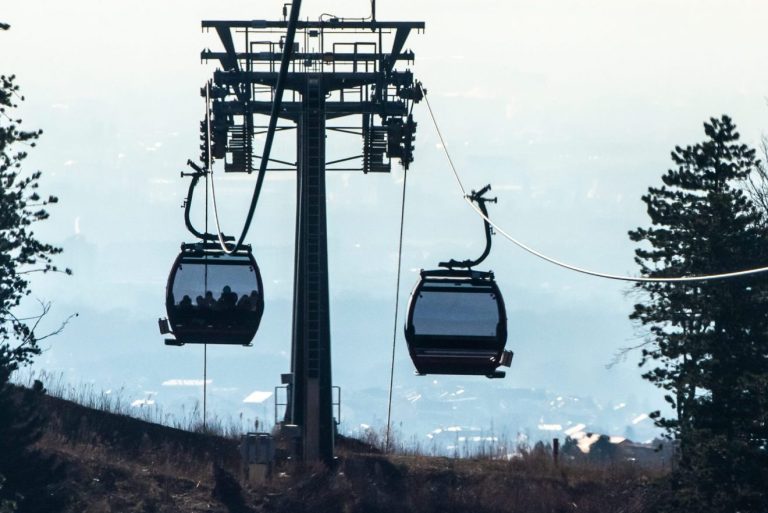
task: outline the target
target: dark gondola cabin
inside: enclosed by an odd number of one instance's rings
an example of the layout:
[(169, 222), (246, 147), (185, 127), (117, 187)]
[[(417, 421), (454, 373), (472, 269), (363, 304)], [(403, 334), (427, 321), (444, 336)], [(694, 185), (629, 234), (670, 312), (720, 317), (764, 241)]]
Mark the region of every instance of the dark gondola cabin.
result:
[(467, 270), (422, 271), (420, 280), (413, 292), (410, 299), (405, 330), (405, 335), (410, 355), (419, 374), (442, 374), (485, 375), (491, 377), (501, 377), (505, 375), (496, 369), (501, 365), (509, 365), (512, 355), (505, 350), (507, 335), (507, 323), (504, 301), (492, 273)]
[(249, 247), (244, 247), (231, 255), (212, 245), (194, 244), (184, 244), (169, 276), (166, 292), (166, 306), (168, 318), (168, 327), (176, 339), (166, 343), (177, 345), (192, 343), (250, 345), (258, 329), (264, 308), (262, 279), (258, 267)]
[(491, 378), (505, 377), (505, 373), (497, 370), (499, 366), (510, 366), (513, 354), (505, 349), (507, 337), (507, 319), (503, 298), (492, 272), (476, 271), (471, 269), (483, 262), (490, 252), (492, 232), (485, 203), (497, 201), (483, 196), (492, 188), (488, 185), (478, 191), (474, 191), (466, 197), (477, 205), (484, 218), (485, 249), (479, 257), (473, 260), (452, 260), (438, 264), (442, 269), (421, 272), (421, 278), (413, 291), (409, 302), (405, 330), (405, 336), (411, 358), (419, 374), (484, 375)]

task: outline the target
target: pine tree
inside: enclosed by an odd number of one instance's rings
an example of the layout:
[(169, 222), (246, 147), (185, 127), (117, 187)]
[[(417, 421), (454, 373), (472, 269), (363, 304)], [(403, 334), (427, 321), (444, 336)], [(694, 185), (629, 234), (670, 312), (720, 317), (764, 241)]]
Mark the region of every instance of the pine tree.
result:
[[(654, 413), (655, 422), (679, 443), (679, 468), (671, 479), (677, 493), (672, 510), (689, 511), (705, 507), (710, 511), (768, 511), (768, 455), (765, 450), (768, 445), (768, 387), (768, 278), (759, 274), (734, 279), (683, 283), (638, 283), (644, 302), (636, 304), (630, 317), (649, 331), (640, 364), (649, 368), (642, 376), (666, 392), (665, 398), (677, 415), (671, 418)], [(761, 215), (744, 190), (744, 183), (759, 167), (754, 150), (739, 142), (739, 134), (727, 115), (704, 124), (706, 141), (672, 151), (674, 166), (662, 177), (663, 187), (651, 187), (643, 198), (653, 227), (629, 231), (630, 239), (641, 244), (634, 257), (643, 274), (656, 277), (712, 274), (768, 265), (768, 235)]]

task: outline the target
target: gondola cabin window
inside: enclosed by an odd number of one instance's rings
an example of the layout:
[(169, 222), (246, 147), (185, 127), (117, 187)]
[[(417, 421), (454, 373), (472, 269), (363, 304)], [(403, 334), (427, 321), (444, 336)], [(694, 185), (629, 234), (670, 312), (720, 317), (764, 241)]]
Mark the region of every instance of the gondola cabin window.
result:
[(476, 290), (465, 286), (449, 284), (448, 286), (438, 286), (434, 285), (422, 289), (415, 307), (413, 321), (415, 333), (421, 335), (468, 336), (491, 337), (496, 337), (499, 320), (499, 309), (495, 294), (490, 290)]
[(198, 309), (209, 308), (223, 310), (235, 308), (255, 310), (258, 305), (260, 294), (253, 266), (245, 265), (210, 265), (204, 262), (198, 263), (183, 263), (177, 271), (173, 289), (174, 304), (178, 307), (190, 304)]

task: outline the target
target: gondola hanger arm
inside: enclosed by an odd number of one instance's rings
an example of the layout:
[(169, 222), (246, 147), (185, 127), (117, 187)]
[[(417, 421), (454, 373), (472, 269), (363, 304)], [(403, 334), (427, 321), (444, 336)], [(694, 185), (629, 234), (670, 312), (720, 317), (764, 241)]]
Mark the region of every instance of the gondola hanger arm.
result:
[(206, 174), (206, 171), (195, 163), (195, 162), (190, 159), (188, 159), (186, 164), (194, 170), (194, 173), (189, 173), (181, 172), (181, 177), (192, 176), (198, 175), (203, 176)]
[(477, 259), (471, 260), (470, 259), (459, 261), (452, 259), (449, 261), (439, 263), (439, 267), (451, 269), (456, 268), (465, 268), (469, 269), (478, 265), (484, 261), (490, 253), (492, 242), (491, 237), (493, 233), (491, 225), (488, 220), (488, 212), (485, 203), (497, 203), (497, 198), (486, 198), (484, 195), (491, 190), (491, 185), (489, 184), (478, 191), (470, 191), (472, 192), (464, 197), (472, 202), (477, 204), (478, 208), (484, 213), (484, 229), (486, 240), (486, 245), (484, 251)]
[[(184, 204), (184, 216), (185, 226), (192, 235), (200, 239), (204, 242), (210, 242), (217, 241), (218, 237), (216, 234), (204, 233), (196, 229), (192, 223), (190, 213), (195, 189), (198, 184), (200, 179), (206, 175), (208, 172), (199, 166), (191, 160), (187, 160), (187, 165), (192, 168), (194, 172), (189, 173), (181, 172), (181, 177), (192, 177)], [(222, 234), (222, 238), (226, 241), (233, 241), (235, 237), (227, 236)]]

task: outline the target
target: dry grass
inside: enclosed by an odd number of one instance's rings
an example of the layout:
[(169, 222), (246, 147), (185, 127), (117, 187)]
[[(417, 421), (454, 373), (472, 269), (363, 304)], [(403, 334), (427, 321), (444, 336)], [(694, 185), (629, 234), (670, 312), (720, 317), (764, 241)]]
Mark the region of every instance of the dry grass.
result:
[(158, 417), (131, 418), (124, 414), (128, 410), (119, 395), (97, 393), (91, 388), (78, 388), (65, 393), (54, 385), (51, 392), (80, 400), (84, 405), (52, 397), (44, 397), (41, 406), (49, 420), (37, 448), (51, 462), (51, 491), (60, 499), (49, 507), (37, 511), (87, 512), (128, 511), (147, 513), (158, 512), (312, 513), (325, 512), (354, 513), (531, 513), (584, 512), (639, 513), (652, 510), (648, 506), (658, 472), (626, 463), (601, 464), (566, 461), (557, 466), (545, 450), (517, 447), (512, 458), (505, 440), (478, 446), (470, 458), (436, 457), (416, 445), (390, 438), (392, 453), (382, 455), (383, 433), (372, 432), (361, 441), (339, 441), (337, 464), (332, 469), (321, 465), (303, 465), (285, 461), (277, 465), (273, 479), (265, 486), (250, 487), (240, 480), (240, 464), (236, 440), (150, 422)]
[(17, 400), (36, 402), (40, 416), (45, 419), (40, 437), (21, 467), (17, 469), (18, 475), (32, 475), (34, 479), (18, 489), (23, 497), (20, 510), (31, 513), (124, 511), (129, 512), (226, 512), (229, 508), (212, 497), (219, 482), (218, 475), (239, 471), (239, 458), (236, 442), (229, 439), (185, 431), (155, 424), (142, 420), (90, 408), (50, 396), (36, 396), (25, 389), (16, 389)]
[(586, 512), (637, 513), (648, 511), (646, 505), (652, 477), (631, 466), (597, 467), (593, 465), (576, 465), (558, 466), (537, 457), (502, 461), (438, 458), (416, 455), (385, 456), (381, 455), (347, 455), (339, 460), (337, 468), (286, 466), (270, 486), (254, 491), (262, 496), (270, 495), (270, 511), (295, 513), (320, 511), (354, 513), (416, 512), (421, 513), (545, 513), (573, 511)]
[(63, 372), (55, 373), (44, 371), (30, 371), (16, 378), (15, 383), (30, 389), (35, 379), (41, 382), (49, 396), (69, 401), (94, 410), (130, 417), (148, 422), (186, 431), (234, 439), (239, 439), (243, 433), (242, 419), (224, 418), (209, 414), (204, 424), (201, 404), (197, 400), (189, 410), (182, 408), (182, 413), (178, 415), (164, 411), (162, 406), (155, 404), (144, 404), (137, 408), (131, 405), (132, 400), (127, 398), (126, 389), (110, 390), (97, 389), (92, 383), (82, 383), (72, 384), (65, 381)]

